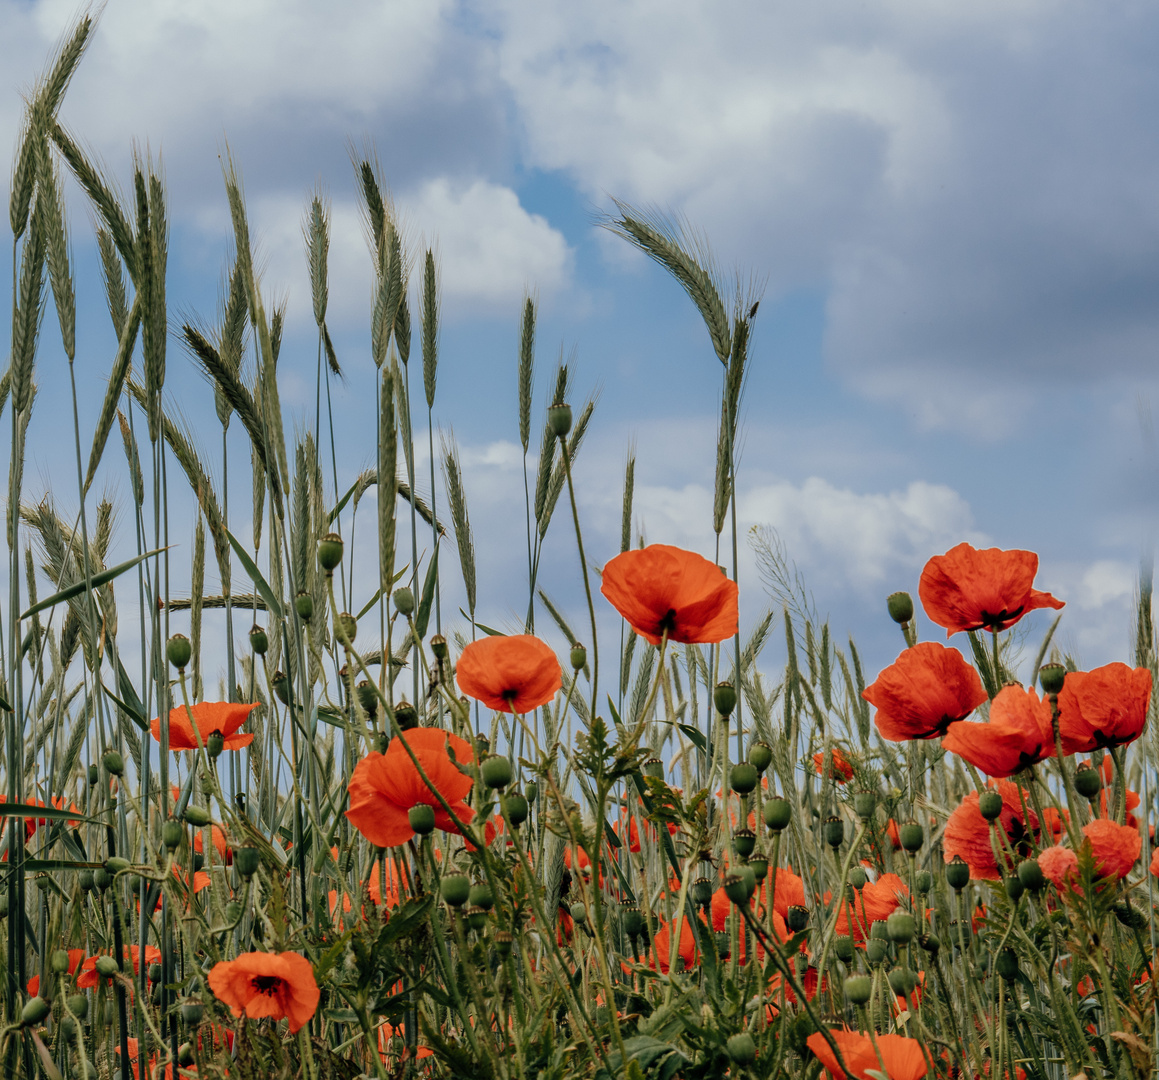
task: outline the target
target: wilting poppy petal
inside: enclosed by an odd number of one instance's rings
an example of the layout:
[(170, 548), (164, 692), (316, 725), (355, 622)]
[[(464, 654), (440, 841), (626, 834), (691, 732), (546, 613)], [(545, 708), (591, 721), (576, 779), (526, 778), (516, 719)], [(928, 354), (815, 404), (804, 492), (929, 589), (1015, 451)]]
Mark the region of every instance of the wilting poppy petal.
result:
[(1040, 699), (1034, 689), (1025, 689), (1017, 684), (1002, 688), (991, 704), (988, 724), (964, 721), (952, 724), (942, 743), (943, 748), (958, 755), (991, 777), (1008, 777), (1025, 768), (1054, 755), (1052, 709), (1048, 699)]
[(264, 1018), (287, 1019), (291, 1033), (296, 1033), (315, 1013), (320, 997), (312, 966), (307, 959), (294, 952), (272, 953), (252, 952), (239, 955), (236, 960), (216, 963), (208, 975), (208, 983), (215, 996), (230, 1008), (236, 1018), (243, 1014), (252, 1019)]
[(1088, 672), (1068, 672), (1058, 697), (1059, 713), (1059, 730), (1064, 754), (1079, 753), (1126, 744), (1139, 737), (1146, 722), (1152, 685), (1151, 672), (1145, 668), (1130, 669), (1126, 664), (1115, 662)]
[[(192, 706), (192, 723), (189, 713), (184, 706), (169, 711), (169, 750), (179, 750), (198, 749), (198, 740), (193, 728), (195, 723), (203, 746), (214, 731), (220, 731), (224, 737), (224, 749), (239, 749), (248, 745), (253, 739), (253, 733), (242, 733), (238, 730), (259, 703), (202, 702)], [(152, 736), (160, 743), (160, 718), (154, 718), (151, 723)]]
[(864, 690), (862, 696), (877, 708), (876, 725), (882, 737), (894, 741), (932, 738), (943, 734), (951, 724), (962, 719), (988, 699), (976, 670), (964, 660), (959, 651), (933, 642), (925, 642), (906, 649), (891, 666), (882, 671), (875, 682)]
[(562, 684), (562, 674), (558, 660), (549, 646), (534, 635), (499, 636), (495, 635), (470, 643), (463, 651), (456, 665), (456, 678), (462, 692), (496, 710), (505, 712), (526, 713), (551, 701)]
[(624, 552), (610, 560), (603, 568), (601, 592), (638, 634), (654, 645), (659, 645), (665, 630), (669, 641), (683, 643), (718, 643), (736, 635), (738, 624), (738, 586), (725, 575), (717, 565), (699, 555), (668, 545), (655, 544), (641, 549)]
[(982, 630), (1002, 631), (1013, 625), (1028, 611), (1042, 607), (1061, 608), (1065, 604), (1049, 594), (1031, 588), (1038, 566), (1038, 556), (1034, 552), (1019, 550), (1006, 551), (995, 548), (980, 550), (962, 542), (944, 555), (931, 558), (922, 572), (919, 584), (919, 596), (928, 617), (935, 623), (947, 629), (947, 636), (959, 631)]

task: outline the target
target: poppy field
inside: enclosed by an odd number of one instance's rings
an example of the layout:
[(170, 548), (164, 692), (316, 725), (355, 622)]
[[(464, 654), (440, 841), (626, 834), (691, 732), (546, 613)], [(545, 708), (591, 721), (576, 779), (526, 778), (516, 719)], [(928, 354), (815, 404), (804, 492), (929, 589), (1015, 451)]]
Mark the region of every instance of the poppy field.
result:
[[(366, 470), (335, 455), (330, 386), (343, 372), (327, 326), (329, 218), (321, 198), (306, 206), (305, 247), (317, 333), (315, 423), (303, 430), (280, 404), (279, 377), (302, 358), (281, 354), (286, 312), (263, 294), (238, 167), (225, 154), (223, 192), (232, 228), (221, 311), (199, 324), (165, 288), (169, 241), (165, 183), (147, 153), (119, 188), (60, 119), (60, 105), (94, 27), (82, 15), (30, 95), (8, 206), (14, 239), (11, 356), (0, 390), (11, 445), (6, 524), (8, 611), (2, 627), (0, 917), (5, 933), (0, 1063), (4, 1077), (395, 1078), (946, 1080), (1143, 1080), (1159, 1062), (1155, 652), (1150, 581), (1141, 581), (1133, 656), (1089, 671), (1054, 643), (1065, 602), (1040, 586), (1034, 552), (959, 545), (931, 556), (909, 588), (882, 599), (882, 619), (896, 626), (897, 659), (874, 672), (787, 588), (776, 597), (741, 577), (735, 495), (739, 421), (755, 297), (728, 294), (696, 239), (678, 225), (618, 203), (608, 228), (665, 267), (705, 320), (705, 364), (719, 364), (721, 405), (714, 505), (698, 552), (639, 538), (633, 513), (634, 457), (623, 474), (619, 549), (587, 547), (572, 469), (597, 411), (562, 360), (536, 402), (535, 301), (525, 300), (514, 372), (526, 482), (526, 618), (498, 633), (503, 613), (477, 609), (478, 566), (459, 454), (439, 414), (439, 267), (433, 251), (409, 251), (374, 160), (354, 161), (375, 277), (368, 365), (347, 377), (377, 402)], [(103, 401), (80, 402), (74, 386), (78, 309), (71, 243), (98, 252), (116, 345)], [(221, 431), (191, 430), (166, 389), (166, 365), (194, 364)], [(76, 476), (40, 491), (23, 476), (34, 438), (75, 441)], [(59, 378), (68, 362), (73, 416), (37, 414), (37, 382)], [(547, 534), (570, 555), (570, 579), (542, 581), (539, 564)], [(93, 479), (113, 472), (130, 494), (119, 527)], [(70, 235), (65, 185), (85, 201), (94, 235)], [(225, 492), (230, 454), (251, 468), (252, 487)], [(179, 506), (197, 516), (191, 544), (169, 534)], [(775, 637), (787, 660), (772, 671), (766, 648)], [(210, 556), (223, 584), (215, 595), (204, 584)]]

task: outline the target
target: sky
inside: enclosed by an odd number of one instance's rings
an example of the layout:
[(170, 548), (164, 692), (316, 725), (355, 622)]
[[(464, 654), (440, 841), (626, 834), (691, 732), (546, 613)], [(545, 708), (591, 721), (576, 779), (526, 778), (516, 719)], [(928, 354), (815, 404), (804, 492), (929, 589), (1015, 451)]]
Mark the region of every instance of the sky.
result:
[[(1152, 422), (1159, 320), (1159, 68), (1159, 9), (1150, 3), (1062, 0), (697, 3), (686, 0), (375, 2), (108, 0), (60, 115), (127, 189), (135, 147), (162, 160), (172, 228), (168, 288), (171, 330), (192, 316), (212, 325), (233, 245), (220, 169), (227, 147), (242, 176), (266, 296), (288, 301), (281, 369), (282, 400), (301, 431), (313, 424), (317, 346), (302, 239), (303, 211), (320, 191), (332, 213), (329, 323), (346, 380), (333, 386), (339, 483), (372, 463), (375, 374), (368, 343), (372, 269), (350, 156), (375, 153), (416, 258), (430, 245), (439, 255), (442, 321), (435, 426), (459, 441), (479, 564), (479, 620), (514, 631), (526, 602), (522, 463), (516, 407), (516, 362), (522, 297), (537, 296), (537, 416), (557, 357), (574, 355), (575, 405), (597, 388), (600, 400), (575, 473), (588, 560), (597, 567), (619, 550), (622, 471), (630, 448), (637, 454), (635, 528), (647, 538), (713, 555), (711, 504), (721, 370), (695, 308), (663, 270), (599, 225), (619, 199), (683, 218), (709, 242), (724, 284), (761, 288), (743, 407), (738, 485), (742, 623), (750, 627), (770, 603), (746, 534), (752, 526), (774, 529), (838, 642), (854, 635), (872, 676), (902, 645), (883, 608), (889, 592), (915, 589), (924, 561), (961, 541), (1040, 553), (1037, 583), (1068, 603), (1056, 640), (1086, 666), (1128, 658), (1138, 567), (1151, 554), (1159, 480)], [(0, 153), (9, 176), (26, 93), (77, 10), (73, 2), (0, 0)], [(51, 313), (45, 323), (24, 491), (76, 510), (66, 366)], [(104, 307), (89, 210), (73, 184), (68, 203), (78, 286), (81, 443), (86, 453), (115, 344)], [(165, 392), (201, 433), (207, 459), (219, 462), (211, 392), (171, 334)], [(587, 624), (574, 538), (561, 512), (548, 535), (543, 582), (577, 628)], [(131, 549), (129, 489), (114, 445), (101, 478)], [(249, 491), (244, 434), (232, 425), (230, 491)], [(420, 392), (415, 392), (419, 475), (429, 468)], [(1026, 620), (1029, 653), (1050, 621), (1040, 612)], [(599, 611), (605, 639), (618, 631), (606, 604)], [(773, 640), (764, 666), (775, 671), (784, 643)], [(920, 619), (922, 637), (943, 635)]]

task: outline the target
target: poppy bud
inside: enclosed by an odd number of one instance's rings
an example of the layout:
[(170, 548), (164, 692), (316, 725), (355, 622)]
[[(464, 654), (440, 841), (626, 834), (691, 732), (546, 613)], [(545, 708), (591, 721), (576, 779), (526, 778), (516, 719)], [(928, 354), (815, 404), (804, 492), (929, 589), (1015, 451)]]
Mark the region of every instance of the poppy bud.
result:
[(534, 804), (536, 800), (538, 792), (538, 784), (534, 781), (530, 781), (525, 788), (526, 797), (529, 804)]
[(913, 915), (907, 911), (899, 909), (891, 913), (886, 922), (887, 933), (891, 942), (904, 944), (912, 940), (916, 932), (916, 922)]
[(66, 1000), (68, 1010), (79, 1019), (83, 1020), (87, 1017), (88, 1011), (88, 1000), (87, 995), (81, 993), (69, 995)]
[(425, 836), (432, 832), (435, 826), (435, 815), (434, 808), (425, 803), (418, 803), (410, 808), (408, 815), (409, 824), (416, 834)]
[(478, 755), (480, 760), (489, 753), (490, 743), (489, 737), (484, 732), (478, 732), (475, 736), (475, 742)]
[(585, 646), (577, 642), (571, 646), (569, 657), (573, 670), (578, 671), (583, 669), (587, 662), (587, 651)]
[(443, 899), (448, 905), (458, 908), (468, 901), (470, 890), (470, 882), (468, 877), (461, 873), (452, 873), (443, 876), (440, 882), (440, 893)]
[(740, 906), (748, 902), (755, 889), (755, 877), (749, 869), (747, 876), (743, 871), (747, 868), (740, 868), (742, 872), (730, 873), (723, 879), (723, 886), (726, 897), (734, 904)]
[(50, 1004), (43, 998), (38, 995), (29, 999), (24, 1005), (21, 1014), (21, 1020), (23, 1024), (28, 1025), (38, 1024), (46, 1018), (50, 1011)]
[(763, 774), (772, 762), (772, 751), (768, 744), (762, 741), (756, 741), (750, 745), (747, 756), (749, 763), (755, 767), (759, 773)]
[(113, 879), (111, 873), (106, 869), (102, 867), (97, 869), (93, 873), (93, 881), (99, 891), (103, 892), (111, 886)]
[(401, 615), (408, 616), (414, 612), (415, 606), (414, 596), (412, 590), (408, 587), (403, 586), (393, 592), (393, 599), (395, 607)]
[(385, 754), (390, 742), (390, 736), (384, 732), (376, 732), (372, 738), (372, 750), (380, 754)]
[(251, 629), (249, 636), (251, 646), (254, 652), (259, 655), (263, 655), (267, 652), (268, 646), (268, 637), (264, 628), (256, 624)]
[(163, 973), (162, 965), (156, 963), (149, 965), (148, 972), (148, 977), (150, 982), (156, 984), (161, 980)]
[(1039, 892), (1045, 885), (1044, 875), (1036, 858), (1028, 858), (1019, 864), (1017, 870), (1018, 877), (1024, 887), (1035, 893)]
[(844, 981), (844, 990), (846, 998), (853, 1004), (857, 1006), (867, 1004), (872, 994), (872, 979), (866, 975), (851, 975)]
[(204, 855), (200, 852), (194, 851), (191, 861), (194, 872), (200, 871), (204, 865)]
[(181, 1013), (182, 1019), (186, 1025), (194, 1027), (198, 1026), (201, 1022), (203, 1015), (204, 1009), (201, 1001), (195, 998), (184, 1001), (181, 1006)]
[(585, 922), (587, 917), (586, 905), (582, 902), (577, 902), (570, 905), (570, 915), (574, 923), (581, 924)]
[(109, 873), (115, 875), (128, 870), (131, 864), (128, 860), (120, 857), (110, 856), (105, 861), (104, 865)]
[(729, 1058), (738, 1065), (744, 1066), (752, 1063), (756, 1057), (756, 1046), (752, 1035), (746, 1031), (732, 1035), (728, 1038), (726, 1046)]
[(966, 887), (970, 879), (970, 867), (959, 855), (955, 855), (950, 863), (946, 864), (946, 881), (955, 891), (959, 892)]
[(781, 797), (775, 796), (764, 802), (762, 813), (765, 822), (770, 831), (779, 832), (788, 827), (792, 814), (792, 809), (788, 801)]
[(317, 555), (319, 564), (326, 573), (330, 574), (341, 563), (344, 545), (342, 537), (335, 533), (328, 533), (319, 540), (317, 548)]
[(556, 402), (547, 409), (548, 426), (554, 436), (558, 438), (565, 438), (570, 431), (572, 424), (572, 411), (569, 405), (561, 402)]
[(929, 933), (924, 933), (919, 938), (919, 944), (924, 951), (928, 952), (932, 956), (936, 956), (940, 948), (940, 942), (936, 935)]
[(911, 595), (903, 591), (892, 593), (887, 599), (887, 606), (890, 617), (899, 625), (904, 625), (912, 619), (914, 614), (914, 607)]
[(166, 652), (169, 663), (181, 670), (187, 666), (191, 658), (192, 651), (191, 644), (188, 638), (181, 634), (175, 634), (167, 641)]
[(517, 827), (527, 820), (529, 812), (529, 806), (527, 798), (517, 791), (507, 794), (504, 802), (509, 820), (513, 826)]
[(99, 777), (99, 770), (96, 764), (90, 764), (87, 771), (88, 782), (90, 786), (97, 784)]
[(509, 785), (513, 777), (513, 772), (511, 763), (506, 756), (494, 754), (484, 759), (481, 766), (481, 772), (484, 783), (491, 789), (501, 789)]
[(251, 847), (241, 847), (235, 853), (234, 863), (242, 877), (248, 881), (256, 873), (260, 863), (260, 855), (258, 849)]
[(899, 829), (899, 836), (903, 849), (912, 854), (920, 850), (924, 842), (924, 831), (919, 823), (911, 820), (902, 824)]
[(751, 867), (758, 882), (763, 881), (768, 872), (769, 864), (767, 856), (760, 852), (758, 852), (750, 856), (748, 864)]
[[(92, 870), (86, 869), (81, 871), (78, 878), (81, 889), (85, 892), (91, 891), (94, 887), (95, 883), (95, 876)], [(3, 896), (2, 901), (4, 906), (5, 914), (7, 909), (7, 896)]]
[(1045, 694), (1056, 695), (1061, 692), (1067, 671), (1064, 665), (1056, 663), (1051, 663), (1042, 666), (1039, 671), (1039, 682)]
[(494, 901), (493, 893), (490, 887), (487, 883), (476, 883), (470, 887), (468, 899), (469, 906), (477, 907), (487, 910), (492, 908)]
[(838, 959), (843, 962), (848, 963), (852, 961), (854, 954), (854, 944), (852, 938), (848, 935), (836, 935), (833, 940), (834, 952)]
[(295, 595), (294, 605), (296, 613), (303, 622), (308, 623), (311, 621), (314, 607), (313, 598), (310, 594), (304, 591), (300, 591)]
[(755, 846), (755, 835), (750, 829), (742, 829), (734, 833), (733, 840), (734, 848), (738, 856), (745, 860), (751, 854)]
[(825, 838), (827, 843), (835, 850), (841, 847), (844, 837), (844, 826), (843, 821), (840, 817), (832, 816), (826, 820), (825, 827)]
[(51, 969), (54, 973), (61, 974), (67, 973), (69, 965), (69, 958), (67, 950), (61, 949), (53, 951), (50, 962), (51, 964)]
[(178, 1064), (184, 1067), (191, 1066), (194, 1062), (195, 1058), (193, 1046), (192, 1042), (185, 1042), (178, 1047)]
[[(396, 723), (401, 731), (408, 731), (418, 726), (418, 717), (415, 708), (405, 700), (399, 700), (394, 709)], [(485, 746), (481, 749), (485, 751)]]
[(286, 675), (281, 671), (276, 671), (271, 679), (271, 684), (279, 700), (285, 705), (289, 705), (289, 683)]
[(711, 884), (706, 877), (701, 876), (694, 880), (691, 885), (691, 895), (694, 903), (702, 908), (707, 906), (711, 903), (712, 893), (712, 889)]
[(730, 776), (730, 788), (739, 795), (746, 795), (752, 792), (757, 785), (759, 778), (757, 768), (748, 762), (742, 762), (731, 767)]
[(995, 970), (999, 976), (1009, 983), (1017, 980), (1020, 974), (1017, 954), (1012, 948), (1004, 948), (999, 951), (995, 963)]
[(863, 867), (856, 865), (850, 868), (847, 880), (850, 885), (855, 889), (859, 890), (864, 888), (868, 880), (867, 875)]
[(216, 730), (211, 732), (206, 741), (206, 748), (210, 758), (215, 761), (224, 750), (224, 736), (220, 730)]
[(888, 944), (882, 939), (872, 938), (866, 941), (866, 951), (865, 953), (868, 963), (875, 966), (881, 963), (885, 958), (888, 951)]
[(1003, 810), (1003, 799), (1000, 792), (992, 789), (980, 793), (978, 805), (982, 817), (988, 821), (994, 821), (1000, 816)]
[(867, 821), (873, 816), (876, 806), (876, 793), (864, 790), (855, 793), (853, 803), (855, 812), (862, 821)]
[(1007, 896), (1011, 901), (1016, 903), (1021, 897), (1025, 891), (1025, 887), (1016, 873), (1005, 878), (1003, 884)]
[(1102, 787), (1102, 779), (1097, 768), (1086, 767), (1078, 769), (1075, 775), (1075, 788), (1080, 795), (1088, 799), (1094, 799)]
[(932, 874), (928, 871), (923, 870), (918, 872), (915, 876), (914, 884), (916, 892), (921, 895), (928, 894), (932, 887)]
[(185, 808), (184, 818), (189, 824), (197, 828), (202, 828), (210, 824), (210, 814), (205, 808), (194, 805), (190, 805)]
[(95, 963), (95, 969), (100, 976), (108, 978), (117, 974), (121, 970), (115, 958), (108, 955), (103, 955), (98, 957)]
[(917, 981), (917, 976), (910, 968), (897, 967), (890, 970), (888, 974), (888, 982), (895, 994), (907, 996), (914, 991)]
[(730, 716), (737, 703), (737, 694), (735, 688), (730, 682), (725, 681), (717, 684), (713, 693), (713, 699), (716, 710), (721, 716), (726, 718)]
[(354, 689), (360, 705), (370, 718), (374, 718), (377, 714), (378, 698), (374, 687), (367, 680), (361, 680)]
[(465, 912), (467, 924), (469, 929), (475, 931), (481, 931), (486, 926), (487, 920), (487, 913), (485, 909), (479, 906), (468, 906)]
[(1127, 901), (1119, 901), (1113, 905), (1112, 910), (1119, 922), (1128, 929), (1141, 930), (1149, 925), (1147, 914)]
[(339, 614), (335, 620), (334, 629), (335, 636), (339, 642), (345, 645), (354, 642), (357, 632), (357, 619), (346, 611)]
[(429, 642), (432, 653), (439, 660), (445, 659), (448, 653), (446, 641), (445, 637), (440, 634), (435, 634), (430, 638)]
[(123, 775), (124, 769), (124, 763), (122, 755), (114, 750), (107, 750), (102, 758), (102, 763), (105, 769), (110, 775), (117, 776)]
[(631, 939), (637, 937), (644, 928), (644, 918), (636, 905), (625, 904), (622, 909), (622, 927)]
[(509, 931), (498, 931), (494, 937), (497, 954), (504, 959), (510, 955), (512, 950), (514, 935)]

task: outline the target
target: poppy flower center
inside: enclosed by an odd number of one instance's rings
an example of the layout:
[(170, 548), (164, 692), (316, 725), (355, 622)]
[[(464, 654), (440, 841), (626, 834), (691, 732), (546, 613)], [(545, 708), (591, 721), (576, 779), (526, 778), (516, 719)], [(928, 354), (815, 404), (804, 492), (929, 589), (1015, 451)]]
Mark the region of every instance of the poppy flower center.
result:
[(251, 978), (251, 985), (256, 992), (268, 996), (274, 996), (279, 990), (283, 982), (281, 977), (269, 975), (259, 975)]
[(676, 626), (676, 612), (674, 608), (669, 608), (665, 615), (658, 621), (657, 628), (661, 633), (668, 632), (670, 635)]
[(1005, 628), (1007, 624), (1017, 620), (1024, 611), (1024, 605), (1010, 611), (1004, 608), (997, 614), (992, 614), (985, 610), (981, 611), (981, 627), (1000, 630)]

